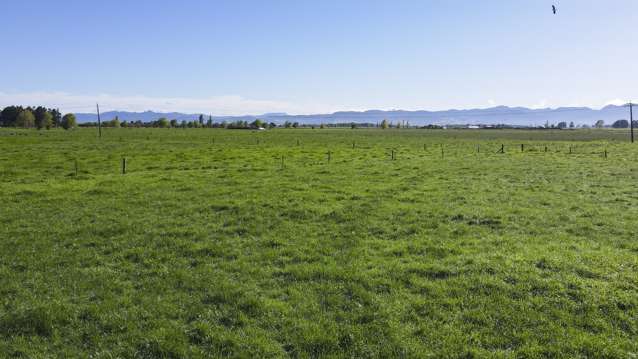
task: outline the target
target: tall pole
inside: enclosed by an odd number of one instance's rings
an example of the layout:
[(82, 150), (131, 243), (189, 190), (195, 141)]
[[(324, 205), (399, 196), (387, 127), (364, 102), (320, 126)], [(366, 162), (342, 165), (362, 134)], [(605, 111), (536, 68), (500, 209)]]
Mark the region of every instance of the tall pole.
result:
[(101, 138), (101, 122), (100, 117), (99, 104), (96, 104), (97, 111), (98, 123), (98, 128), (99, 138)]
[(633, 113), (633, 103), (630, 102), (629, 104), (630, 112), (630, 119), (631, 137), (631, 143), (634, 143), (634, 132)]

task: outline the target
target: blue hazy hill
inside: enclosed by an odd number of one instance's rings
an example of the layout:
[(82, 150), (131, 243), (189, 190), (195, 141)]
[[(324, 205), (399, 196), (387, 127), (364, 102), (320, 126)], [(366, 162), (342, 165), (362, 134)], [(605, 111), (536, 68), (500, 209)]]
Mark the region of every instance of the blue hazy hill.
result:
[[(619, 119), (629, 119), (628, 109), (622, 106), (610, 105), (598, 110), (585, 107), (569, 107), (537, 109), (501, 106), (483, 109), (432, 111), (422, 110), (416, 111), (394, 110), (342, 111), (329, 114), (297, 115), (291, 115), (284, 113), (271, 113), (260, 115), (228, 116), (213, 116), (214, 122), (229, 121), (252, 121), (258, 118), (269, 122), (282, 123), (286, 121), (297, 122), (305, 124), (356, 123), (373, 123), (380, 122), (385, 119), (392, 122), (405, 121), (411, 125), (448, 124), (505, 124), (519, 126), (541, 126), (547, 123), (554, 124), (561, 122), (592, 125), (599, 120), (603, 120), (606, 124), (610, 124)], [(109, 120), (117, 117), (122, 121), (135, 121), (140, 120), (144, 122), (154, 121), (162, 117), (184, 121), (198, 120), (199, 114), (190, 114), (174, 112), (166, 113), (150, 111), (140, 112), (110, 111), (101, 114), (102, 120)], [(90, 113), (78, 113), (77, 117), (79, 122), (92, 122), (97, 120), (96, 114)], [(208, 120), (208, 115), (203, 116)]]

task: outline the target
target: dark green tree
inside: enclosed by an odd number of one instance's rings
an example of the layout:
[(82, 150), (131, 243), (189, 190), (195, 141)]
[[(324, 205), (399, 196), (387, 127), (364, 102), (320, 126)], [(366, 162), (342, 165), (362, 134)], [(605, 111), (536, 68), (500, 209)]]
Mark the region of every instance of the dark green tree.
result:
[(61, 125), (61, 121), (62, 117), (61, 112), (60, 113), (59, 109), (51, 109), (50, 111), (53, 117), (53, 125), (54, 127), (58, 127)]
[(42, 128), (50, 129), (53, 124), (53, 116), (49, 110), (39, 105), (34, 111), (35, 119), (35, 127), (38, 129), (44, 129)]
[(34, 127), (35, 123), (35, 117), (33, 113), (30, 109), (25, 109), (19, 113), (16, 119), (16, 126), (19, 127), (29, 128)]
[(629, 126), (629, 121), (622, 119), (623, 120), (619, 120), (615, 121), (612, 125), (612, 128), (628, 128)]
[(19, 113), (23, 111), (23, 108), (19, 106), (8, 106), (3, 109), (0, 116), (1, 121), (0, 124), (5, 127), (9, 127), (16, 126), (17, 116), (18, 118)]
[(38, 129), (43, 129), (45, 126), (45, 120), (44, 116), (48, 113), (48, 111), (45, 107), (39, 106), (33, 111), (35, 118), (35, 127)]
[[(49, 130), (52, 128), (53, 124), (53, 116), (50, 112), (46, 111), (48, 112), (43, 113), (41, 120), (42, 121), (41, 123), (43, 127), (47, 130)], [(38, 120), (38, 119), (36, 116), (36, 124)]]
[(256, 129), (264, 127), (264, 122), (259, 119), (255, 119), (250, 125), (251, 128), (255, 128)]
[(170, 122), (165, 118), (160, 118), (157, 122), (157, 126), (161, 128), (168, 128), (170, 126)]
[(61, 122), (61, 126), (66, 130), (72, 129), (72, 128), (76, 127), (77, 123), (75, 115), (71, 113), (70, 113), (63, 115)]

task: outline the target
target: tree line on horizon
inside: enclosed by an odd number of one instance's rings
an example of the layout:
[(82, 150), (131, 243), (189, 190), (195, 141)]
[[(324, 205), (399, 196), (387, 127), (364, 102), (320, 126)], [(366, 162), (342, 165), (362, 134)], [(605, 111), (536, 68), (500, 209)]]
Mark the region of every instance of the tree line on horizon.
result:
[[(616, 121), (610, 126), (606, 126), (604, 120), (599, 120), (594, 123), (592, 127), (595, 128), (603, 128), (607, 127), (616, 128), (628, 128), (630, 123), (626, 120), (622, 119)], [(563, 121), (556, 124), (549, 124), (549, 121), (545, 124), (544, 128), (550, 128), (565, 129), (569, 128), (571, 129), (579, 127), (582, 128), (591, 128), (590, 126), (585, 124), (578, 126), (576, 126), (572, 120), (569, 124)], [(634, 121), (634, 125), (637, 123)]]
[[(318, 127), (322, 129), (327, 127), (374, 128), (410, 128), (409, 122), (405, 121), (399, 121), (395, 122), (385, 119), (380, 123), (355, 123), (351, 122), (345, 123), (321, 124), (317, 125), (286, 121), (280, 125), (273, 122), (269, 122), (257, 119), (251, 122), (240, 120), (230, 122), (226, 121), (214, 121), (210, 115), (207, 120), (203, 115), (199, 115), (199, 119), (189, 121), (185, 120), (169, 119), (162, 117), (157, 120), (148, 122), (144, 122), (140, 120), (132, 121), (121, 121), (117, 115), (112, 120), (102, 121), (100, 125), (103, 127), (124, 128), (128, 127), (153, 128), (215, 128), (238, 129), (282, 128), (313, 128)], [(98, 122), (86, 122), (79, 125), (81, 127), (98, 127)], [(428, 125), (421, 128), (442, 128), (441, 126), (433, 125)]]
[[(240, 129), (249, 129), (270, 128), (278, 126), (273, 123), (268, 123), (259, 119), (254, 120), (253, 122), (243, 121), (237, 121), (229, 122), (225, 121), (219, 122), (214, 122), (211, 115), (206, 121), (203, 115), (200, 115), (198, 120), (194, 120), (188, 121), (184, 120), (180, 121), (163, 117), (157, 120), (148, 122), (144, 122), (140, 120), (134, 121), (120, 121), (118, 116), (110, 120), (100, 122), (102, 127), (123, 128), (131, 127), (148, 128), (217, 128)], [(79, 125), (81, 127), (94, 127), (98, 126), (98, 122), (87, 122)]]
[[(318, 126), (287, 121), (280, 125), (273, 122), (269, 122), (257, 119), (251, 122), (242, 120), (232, 121), (214, 121), (211, 115), (207, 119), (201, 114), (198, 119), (189, 121), (185, 120), (169, 119), (165, 117), (159, 118), (158, 120), (145, 122), (140, 120), (132, 121), (121, 121), (118, 116), (110, 120), (102, 121), (100, 125), (107, 128), (128, 128), (132, 127), (137, 128), (214, 128), (237, 129), (269, 129), (278, 127), (283, 128), (300, 128), (305, 127), (313, 128), (317, 127), (321, 128), (330, 127), (376, 127), (371, 123), (356, 124), (352, 123), (330, 124), (322, 124)], [(80, 127), (98, 127), (98, 122), (87, 122), (79, 124)]]
[(75, 115), (69, 112), (63, 116), (58, 109), (48, 108), (41, 106), (34, 107), (8, 106), (0, 111), (0, 127), (35, 128), (39, 130), (44, 129), (48, 130), (52, 128), (59, 127), (66, 129), (70, 129), (76, 127), (77, 123)]
[[(354, 129), (359, 127), (366, 128), (396, 129), (405, 128), (438, 129), (443, 129), (443, 126), (431, 124), (422, 126), (411, 126), (409, 122), (400, 120), (395, 122), (384, 119), (383, 121), (375, 123), (339, 123), (314, 125), (287, 121), (280, 125), (270, 122), (271, 123), (257, 119), (251, 122), (241, 120), (229, 122), (227, 121), (215, 122), (210, 115), (206, 121), (203, 115), (200, 115), (198, 119), (189, 121), (184, 120), (180, 121), (173, 119), (169, 120), (164, 117), (154, 121), (144, 122), (140, 120), (134, 121), (120, 121), (118, 116), (108, 121), (102, 121), (101, 126), (118, 128), (122, 127), (157, 128), (217, 128), (236, 129), (285, 128), (313, 128), (318, 127), (322, 129), (328, 127), (340, 128), (349, 127)], [(622, 119), (616, 121), (611, 125), (606, 125), (603, 120), (599, 120), (591, 126), (585, 125), (576, 126), (573, 120), (569, 123), (563, 121), (556, 124), (551, 124), (548, 122), (540, 128), (550, 129), (601, 128), (609, 127), (618, 129), (629, 127), (629, 121)], [(490, 128), (518, 128), (518, 126), (510, 126), (503, 124), (486, 126)], [(78, 125), (81, 127), (94, 127), (98, 126), (97, 122), (88, 122)], [(638, 121), (634, 121), (634, 126), (638, 126)], [(452, 127), (458, 127), (458, 125), (449, 125)], [(539, 128), (531, 125), (530, 128)]]

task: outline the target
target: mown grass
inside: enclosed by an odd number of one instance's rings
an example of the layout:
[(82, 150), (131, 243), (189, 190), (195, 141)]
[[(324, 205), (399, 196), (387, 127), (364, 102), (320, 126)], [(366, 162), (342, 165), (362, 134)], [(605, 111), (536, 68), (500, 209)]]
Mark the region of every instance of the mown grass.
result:
[[(0, 135), (0, 357), (189, 358), (236, 357), (633, 357), (638, 351), (638, 242), (636, 238), (638, 207), (638, 148), (625, 142), (627, 133), (616, 131), (275, 130), (264, 132), (213, 130), (107, 129), (100, 141), (92, 130), (38, 132), (2, 129)], [(121, 175), (121, 157), (127, 157), (127, 174)], [(504, 143), (505, 155), (496, 153)]]

